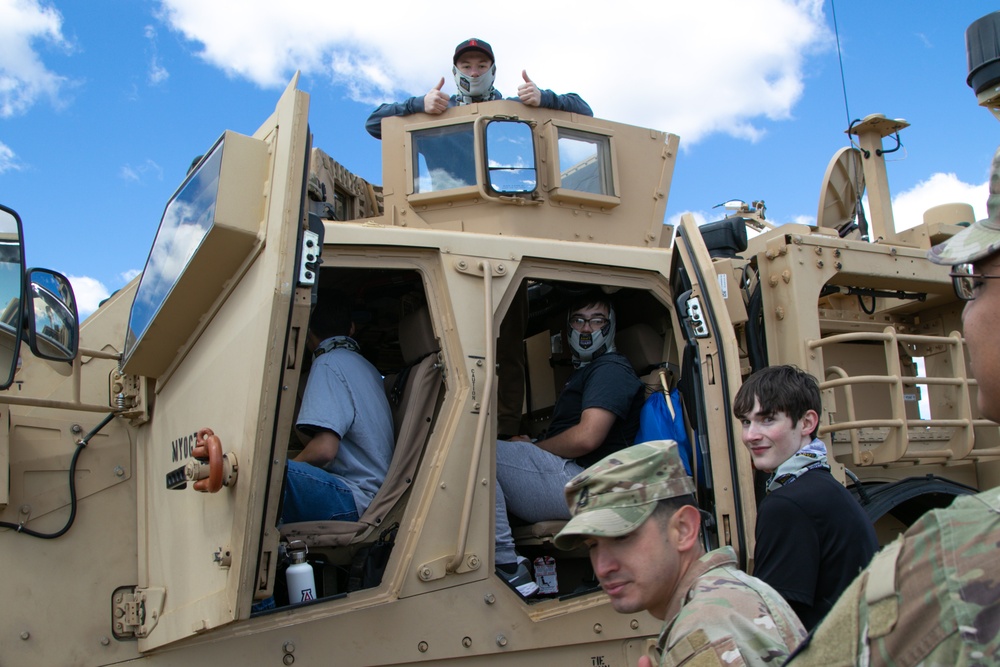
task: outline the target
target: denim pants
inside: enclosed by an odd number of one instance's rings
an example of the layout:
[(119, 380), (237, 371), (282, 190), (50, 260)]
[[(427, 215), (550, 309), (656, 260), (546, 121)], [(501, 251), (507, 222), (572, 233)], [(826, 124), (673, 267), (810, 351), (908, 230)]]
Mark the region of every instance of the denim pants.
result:
[(359, 517), (356, 504), (352, 490), (341, 478), (323, 469), (304, 462), (289, 460), (287, 465), (286, 482), (282, 515), (282, 523), (289, 523), (326, 520), (357, 521)]

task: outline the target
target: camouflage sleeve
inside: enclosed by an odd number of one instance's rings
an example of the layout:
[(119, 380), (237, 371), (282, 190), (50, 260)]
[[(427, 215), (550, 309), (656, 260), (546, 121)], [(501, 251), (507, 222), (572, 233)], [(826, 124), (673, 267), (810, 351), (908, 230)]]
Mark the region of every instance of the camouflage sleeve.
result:
[(746, 664), (734, 639), (727, 636), (711, 641), (704, 630), (697, 630), (692, 633), (683, 637), (674, 644), (670, 650), (661, 653), (659, 663), (660, 667), (744, 667)]
[[(789, 646), (780, 628), (788, 625), (787, 619), (776, 619), (756, 592), (739, 582), (717, 579), (712, 584), (714, 591), (702, 584), (681, 611), (666, 637), (661, 637), (665, 658), (672, 660), (687, 655), (682, 661), (660, 663), (667, 665), (711, 665), (775, 667), (781, 665), (794, 646)], [(795, 629), (801, 634), (790, 640), (794, 644), (805, 635), (795, 618)], [(720, 659), (719, 663), (709, 662), (709, 656)], [(786, 613), (794, 618), (794, 614), (789, 608)]]
[(1000, 664), (1000, 584), (995, 546), (1000, 542), (1000, 487), (980, 494), (957, 498), (949, 508), (929, 511), (898, 540), (887, 546), (841, 596), (829, 614), (788, 663), (797, 667), (826, 667), (833, 664), (862, 664), (874, 667), (911, 667), (917, 665)]

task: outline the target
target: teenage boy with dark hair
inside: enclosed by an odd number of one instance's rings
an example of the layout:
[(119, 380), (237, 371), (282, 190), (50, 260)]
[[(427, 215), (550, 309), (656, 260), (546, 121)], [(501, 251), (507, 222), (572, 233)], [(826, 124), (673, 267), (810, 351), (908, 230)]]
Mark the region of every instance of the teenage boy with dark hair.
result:
[(825, 444), (816, 437), (822, 408), (818, 382), (812, 375), (792, 366), (773, 366), (759, 371), (748, 378), (738, 392), (733, 407), (734, 415), (742, 422), (742, 439), (757, 469), (769, 473), (766, 496), (759, 506), (755, 534), (754, 575), (768, 583), (787, 599), (808, 630), (822, 619), (858, 573), (868, 564), (878, 547), (874, 530), (868, 517), (853, 497), (831, 474)]

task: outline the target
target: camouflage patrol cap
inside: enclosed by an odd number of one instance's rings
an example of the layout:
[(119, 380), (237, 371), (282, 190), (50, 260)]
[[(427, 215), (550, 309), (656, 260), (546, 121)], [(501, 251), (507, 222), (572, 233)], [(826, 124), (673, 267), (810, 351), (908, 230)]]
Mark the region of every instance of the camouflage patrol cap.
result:
[(970, 226), (944, 242), (935, 246), (928, 251), (927, 258), (936, 264), (953, 265), (971, 263), (987, 257), (1000, 250), (1000, 148), (994, 155), (992, 163), (987, 204), (988, 218), (975, 222)]
[(565, 486), (565, 494), (572, 518), (553, 540), (559, 549), (573, 549), (586, 536), (616, 537), (628, 534), (638, 528), (653, 512), (659, 500), (695, 493), (694, 483), (686, 472), (679, 455), (676, 442), (672, 440), (660, 440), (633, 445), (606, 457), (578, 475)]

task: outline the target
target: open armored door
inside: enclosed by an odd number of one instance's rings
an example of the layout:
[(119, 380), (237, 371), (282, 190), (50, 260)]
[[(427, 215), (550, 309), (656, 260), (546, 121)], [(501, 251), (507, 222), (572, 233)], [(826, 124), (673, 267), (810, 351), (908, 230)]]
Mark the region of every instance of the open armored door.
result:
[[(248, 617), (254, 593), (267, 591), (273, 576), (277, 533), (273, 530), (309, 307), (308, 271), (299, 271), (309, 242), (303, 211), (309, 137), (307, 125), (308, 95), (295, 89), (294, 79), (269, 118), (251, 138), (227, 131), (190, 173), (167, 207), (131, 310), (124, 366), (126, 377), (150, 377), (151, 419), (139, 428), (137, 445), (138, 503), (138, 575), (137, 588), (116, 591), (114, 604), (128, 622), (119, 634), (137, 636), (143, 653)], [(191, 459), (199, 430), (209, 428), (219, 440), (221, 448), (207, 448), (209, 478), (198, 484), (184, 484), (184, 467)], [(222, 488), (216, 473), (222, 467)]]
[(739, 352), (726, 299), (742, 299), (739, 284), (730, 273), (716, 269), (696, 222), (690, 214), (684, 214), (675, 240), (671, 268), (671, 285), (675, 300), (677, 339), (684, 341), (680, 387), (705, 472), (704, 483), (699, 489), (701, 505), (710, 504), (714, 511), (719, 545), (733, 545), (743, 567), (752, 553), (753, 530), (756, 519), (752, 466), (749, 455), (741, 443), (740, 426), (732, 415), (732, 401), (741, 383)]

